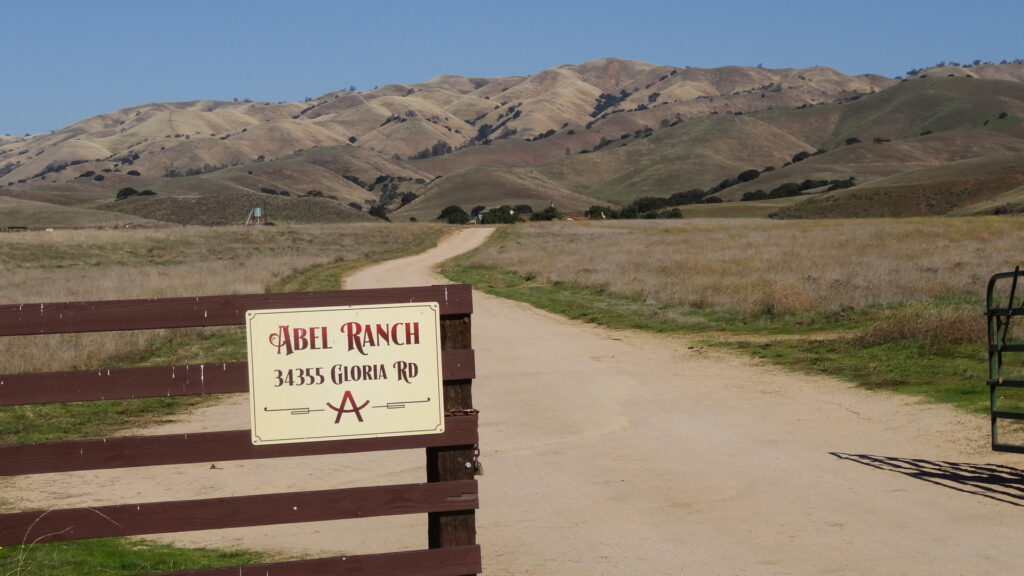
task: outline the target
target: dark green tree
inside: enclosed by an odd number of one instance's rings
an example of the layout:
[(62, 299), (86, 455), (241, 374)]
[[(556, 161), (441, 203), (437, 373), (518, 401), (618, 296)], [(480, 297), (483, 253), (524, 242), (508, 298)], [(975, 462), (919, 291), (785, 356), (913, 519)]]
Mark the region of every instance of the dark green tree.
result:
[(760, 173), (757, 169), (751, 169), (740, 173), (736, 179), (740, 182), (746, 182), (751, 181), (759, 177)]
[(481, 217), (481, 223), (486, 224), (506, 224), (518, 222), (520, 219), (510, 205), (503, 205), (499, 207), (483, 213)]
[(450, 224), (465, 224), (469, 222), (470, 218), (469, 214), (459, 206), (455, 205), (451, 205), (442, 209), (442, 210), (437, 219), (442, 220)]
[(122, 200), (139, 194), (139, 191), (131, 187), (125, 187), (118, 190), (116, 196), (116, 200)]
[(531, 221), (548, 221), (560, 219), (562, 218), (562, 213), (552, 206), (550, 206), (541, 211), (533, 213), (530, 218)]
[(608, 206), (593, 205), (585, 213), (586, 216), (591, 219), (617, 219), (619, 216), (619, 212)]

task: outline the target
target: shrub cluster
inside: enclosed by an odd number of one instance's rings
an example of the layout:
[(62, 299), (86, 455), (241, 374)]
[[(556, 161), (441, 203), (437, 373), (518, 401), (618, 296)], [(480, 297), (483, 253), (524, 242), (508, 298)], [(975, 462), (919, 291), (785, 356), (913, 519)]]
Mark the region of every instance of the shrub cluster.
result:
[(540, 212), (535, 212), (531, 206), (523, 204), (514, 206), (504, 205), (488, 210), (484, 205), (479, 205), (472, 208), (471, 213), (466, 213), (464, 209), (456, 205), (452, 205), (444, 208), (436, 219), (452, 224), (467, 224), (471, 219), (478, 218), (482, 224), (506, 224), (519, 222), (523, 216), (531, 215), (531, 221), (541, 221), (561, 218), (562, 214), (552, 206)]
[(387, 207), (382, 204), (376, 204), (370, 208), (368, 212), (371, 215), (384, 220), (390, 221), (387, 215), (389, 211), (388, 211)]
[(29, 178), (32, 179), (42, 177), (48, 174), (56, 172), (60, 172), (69, 167), (89, 162), (86, 160), (72, 160), (74, 161), (62, 162), (51, 162), (41, 171)]
[(259, 191), (264, 194), (271, 195), (275, 195), (291, 197), (291, 192), (284, 190), (276, 190), (271, 188), (265, 187), (261, 187)]
[(714, 191), (696, 188), (681, 192), (677, 192), (666, 198), (660, 197), (640, 197), (619, 211), (607, 206), (596, 205), (590, 207), (585, 214), (592, 219), (678, 218), (682, 218), (682, 213), (679, 206), (703, 203), (717, 203), (723, 201), (719, 198), (710, 196)]
[(549, 206), (543, 210), (531, 214), (530, 221), (547, 221), (558, 220), (562, 218), (563, 214), (553, 206)]
[(508, 224), (515, 223), (520, 221), (520, 217), (510, 205), (502, 205), (497, 208), (491, 209), (481, 213), (479, 217), (482, 224)]
[(769, 192), (758, 190), (745, 192), (741, 197), (741, 201), (753, 201), (769, 199), (792, 197), (802, 195), (804, 191), (825, 186), (830, 186), (826, 191), (832, 191), (851, 187), (855, 185), (855, 177), (852, 176), (845, 180), (833, 179), (835, 180), (827, 180), (807, 179), (800, 183), (794, 182), (783, 183)]
[(145, 190), (139, 191), (131, 187), (124, 187), (119, 190), (116, 195), (116, 202), (134, 196), (152, 196), (157, 194), (151, 190)]
[(411, 159), (424, 159), (451, 153), (453, 149), (451, 145), (441, 140), (437, 140), (431, 147), (422, 150), (411, 156)]

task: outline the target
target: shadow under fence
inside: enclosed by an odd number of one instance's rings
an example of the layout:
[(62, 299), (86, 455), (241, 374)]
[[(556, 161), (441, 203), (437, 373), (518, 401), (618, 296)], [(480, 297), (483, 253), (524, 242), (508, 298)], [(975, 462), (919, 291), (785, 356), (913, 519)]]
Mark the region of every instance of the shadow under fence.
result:
[(863, 454), (830, 453), (837, 458), (858, 463), (878, 469), (898, 473), (958, 491), (985, 497), (1012, 505), (1024, 507), (1024, 470), (1002, 465), (947, 462)]

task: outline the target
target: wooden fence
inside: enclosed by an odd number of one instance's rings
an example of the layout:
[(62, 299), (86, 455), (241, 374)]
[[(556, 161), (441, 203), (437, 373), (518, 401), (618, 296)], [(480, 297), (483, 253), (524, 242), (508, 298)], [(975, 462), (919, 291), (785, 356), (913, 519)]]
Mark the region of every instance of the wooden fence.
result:
[[(253, 446), (249, 429), (242, 430), (0, 446), (0, 476), (23, 475), (132, 467), (422, 448), (426, 451), (426, 483), (241, 496), (184, 501), (133, 503), (96, 507), (0, 514), (0, 546), (85, 539), (406, 514), (428, 514), (426, 546), (423, 550), (314, 559), (250, 566), (163, 573), (198, 576), (397, 575), (452, 576), (480, 573), (482, 556), (475, 540), (475, 510), (479, 506), (472, 464), (478, 439), (477, 417), (472, 407), (471, 384), (476, 372), (471, 340), (472, 295), (468, 284), (411, 288), (139, 300), (0, 305), (0, 336), (245, 325), (246, 310), (412, 302), (437, 302), (440, 306), (446, 432), (442, 434)], [(238, 363), (6, 375), (0, 375), (0, 406), (248, 392), (248, 366)]]

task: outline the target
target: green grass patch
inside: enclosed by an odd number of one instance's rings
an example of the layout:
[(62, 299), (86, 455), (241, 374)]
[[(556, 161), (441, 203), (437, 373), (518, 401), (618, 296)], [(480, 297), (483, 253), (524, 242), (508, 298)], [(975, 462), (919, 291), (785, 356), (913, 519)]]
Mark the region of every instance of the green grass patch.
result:
[(904, 341), (873, 345), (860, 344), (854, 339), (828, 339), (824, 340), (782, 340), (766, 342), (720, 342), (718, 345), (745, 352), (779, 365), (810, 373), (827, 375), (856, 383), (871, 389), (882, 390), (926, 398), (930, 401), (951, 405), (970, 412), (986, 413), (989, 406), (988, 388), (983, 384), (987, 379), (987, 360), (982, 345), (962, 345), (945, 349), (932, 349), (920, 342)]
[(153, 398), (4, 407), (0, 412), (0, 443), (13, 444), (47, 442), (104, 437), (134, 425), (156, 423), (204, 402), (201, 397), (177, 397), (172, 398)]
[(0, 576), (75, 576), (100, 574), (112, 576), (145, 573), (213, 568), (268, 562), (268, 558), (253, 552), (241, 550), (226, 551), (220, 550), (179, 548), (150, 542), (121, 539), (98, 539), (90, 540), (8, 547), (0, 548)]

